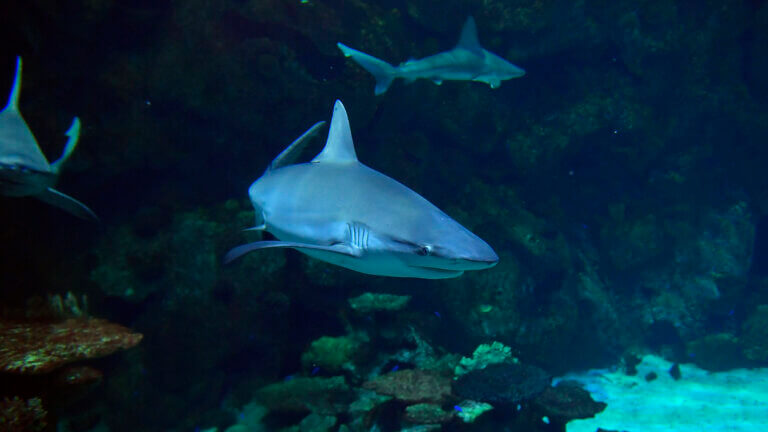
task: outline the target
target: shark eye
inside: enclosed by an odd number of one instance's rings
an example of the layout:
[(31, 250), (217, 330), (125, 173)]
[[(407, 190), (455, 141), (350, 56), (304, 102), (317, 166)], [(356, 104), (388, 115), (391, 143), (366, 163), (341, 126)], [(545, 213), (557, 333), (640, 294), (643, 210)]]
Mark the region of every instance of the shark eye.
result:
[(427, 245), (428, 246), (420, 246), (417, 252), (418, 254), (419, 255), (423, 256), (427, 256), (431, 255), (432, 251), (432, 247)]

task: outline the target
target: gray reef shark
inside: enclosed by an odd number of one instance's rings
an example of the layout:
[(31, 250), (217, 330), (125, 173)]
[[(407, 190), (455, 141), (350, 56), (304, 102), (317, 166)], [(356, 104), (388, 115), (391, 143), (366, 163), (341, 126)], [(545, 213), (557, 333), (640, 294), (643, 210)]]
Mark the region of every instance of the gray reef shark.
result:
[(361, 66), (373, 75), (376, 81), (375, 94), (380, 95), (386, 91), (394, 79), (402, 78), (409, 82), (422, 78), (429, 79), (439, 85), (445, 80), (479, 81), (489, 84), (491, 88), (498, 88), (502, 81), (523, 76), (525, 71), (482, 47), (479, 42), (475, 23), (473, 18), (469, 17), (465, 23), (458, 43), (454, 49), (417, 60), (410, 60), (395, 67), (382, 60), (348, 47), (341, 43), (336, 43), (346, 57), (350, 57)]
[(325, 147), (310, 163), (292, 164), (309, 139), (319, 130), (323, 122), (316, 124), (284, 150), (270, 165), (264, 174), (249, 187), (249, 195), (256, 212), (256, 230), (264, 230), (277, 237), (280, 241), (259, 241), (234, 248), (224, 257), (227, 263), (253, 250), (269, 248), (294, 248), (314, 258), (363, 273), (384, 276), (436, 279), (458, 277), (465, 271), (491, 268), (499, 258), (489, 245), (411, 189), (359, 162), (356, 155), (347, 114), (341, 102), (336, 101)]
[(22, 61), (19, 56), (17, 63), (15, 79), (7, 105), (0, 113), (0, 194), (14, 197), (32, 196), (66, 211), (78, 217), (89, 220), (97, 220), (96, 216), (88, 207), (71, 197), (52, 188), (56, 181), (61, 168), (71, 155), (78, 143), (80, 131), (80, 121), (76, 116), (66, 135), (68, 139), (60, 159), (49, 164), (27, 124), (20, 114), (18, 105), (21, 85)]

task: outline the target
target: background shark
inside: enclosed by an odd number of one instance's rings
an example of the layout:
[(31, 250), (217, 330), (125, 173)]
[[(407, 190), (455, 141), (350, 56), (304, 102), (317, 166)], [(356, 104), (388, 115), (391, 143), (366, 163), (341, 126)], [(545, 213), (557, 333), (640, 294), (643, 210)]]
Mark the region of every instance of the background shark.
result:
[(69, 139), (60, 158), (49, 165), (31, 131), (19, 111), (18, 105), (21, 85), (22, 61), (20, 56), (17, 60), (16, 76), (7, 105), (0, 113), (0, 194), (8, 196), (33, 196), (43, 201), (60, 208), (82, 219), (97, 220), (97, 216), (86, 206), (75, 199), (52, 188), (56, 181), (61, 167), (71, 155), (75, 148), (79, 138), (80, 130), (80, 119), (75, 117), (71, 126), (66, 133)]
[(486, 243), (415, 192), (394, 180), (364, 165), (357, 160), (346, 111), (341, 102), (337, 100), (325, 148), (309, 163), (288, 165), (322, 124), (318, 123), (293, 143), (274, 160), (263, 176), (250, 186), (249, 195), (257, 215), (257, 230), (267, 230), (281, 241), (261, 241), (233, 248), (224, 260), (228, 262), (253, 250), (273, 247), (294, 248), (315, 258), (360, 272), (374, 275), (436, 279), (458, 277), (465, 271), (489, 268), (497, 264), (498, 256)]
[(479, 42), (475, 23), (473, 18), (469, 17), (464, 24), (459, 41), (454, 49), (417, 60), (410, 60), (397, 67), (391, 65), (382, 60), (348, 47), (341, 43), (336, 43), (345, 56), (351, 58), (374, 76), (376, 80), (375, 94), (380, 95), (386, 91), (394, 79), (402, 78), (409, 82), (422, 78), (429, 79), (439, 85), (445, 80), (456, 80), (477, 81), (489, 84), (491, 88), (498, 88), (502, 81), (523, 76), (525, 71), (495, 54), (483, 48)]

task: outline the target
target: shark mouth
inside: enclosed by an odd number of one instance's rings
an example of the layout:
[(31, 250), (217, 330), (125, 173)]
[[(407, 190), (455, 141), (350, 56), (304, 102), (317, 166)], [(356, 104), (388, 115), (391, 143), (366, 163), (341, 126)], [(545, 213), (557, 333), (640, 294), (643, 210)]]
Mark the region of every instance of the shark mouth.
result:
[(444, 276), (449, 277), (453, 275), (456, 276), (463, 274), (463, 270), (458, 270), (444, 269), (435, 267), (423, 266), (410, 266), (410, 267), (424, 270), (441, 274), (446, 275)]

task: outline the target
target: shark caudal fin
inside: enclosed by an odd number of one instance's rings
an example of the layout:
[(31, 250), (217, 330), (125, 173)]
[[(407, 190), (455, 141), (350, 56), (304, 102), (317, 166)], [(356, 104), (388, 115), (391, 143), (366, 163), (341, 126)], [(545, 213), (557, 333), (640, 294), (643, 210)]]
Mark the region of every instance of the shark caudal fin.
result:
[(22, 61), (21, 57), (17, 57), (17, 61), (15, 78), (13, 86), (6, 106), (3, 111), (9, 110), (18, 112), (18, 104), (20, 92), (21, 85), (22, 65)]
[(389, 87), (394, 79), (397, 78), (397, 68), (384, 61), (364, 53), (348, 47), (341, 43), (337, 43), (337, 45), (344, 55), (351, 58), (357, 63), (374, 76), (376, 82), (375, 95), (383, 94)]

